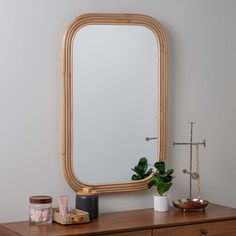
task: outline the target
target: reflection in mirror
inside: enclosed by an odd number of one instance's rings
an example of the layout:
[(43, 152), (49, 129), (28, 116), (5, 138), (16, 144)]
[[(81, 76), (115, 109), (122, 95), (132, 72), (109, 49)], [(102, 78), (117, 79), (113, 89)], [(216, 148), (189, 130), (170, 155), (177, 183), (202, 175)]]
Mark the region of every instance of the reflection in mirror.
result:
[(121, 182), (130, 181), (132, 173), (131, 168), (136, 164), (138, 159), (142, 156), (146, 156), (152, 162), (157, 161), (157, 144), (156, 140), (145, 142), (145, 137), (149, 136), (154, 137), (158, 136), (157, 126), (158, 108), (157, 80), (158, 76), (158, 47), (156, 38), (153, 32), (148, 28), (143, 26), (125, 25), (89, 25), (82, 28), (76, 33), (73, 43), (73, 166), (76, 177), (82, 182), (88, 184), (93, 184)]
[[(152, 164), (158, 160), (164, 161), (166, 153), (167, 70), (167, 50), (165, 34), (159, 22), (150, 17), (136, 14), (101, 14), (92, 13), (77, 17), (71, 24), (65, 34), (63, 43), (62, 92), (62, 164), (65, 177), (70, 186), (77, 192), (86, 186), (100, 193), (134, 191), (146, 189), (151, 177), (138, 181), (131, 181), (132, 172), (131, 168), (136, 164), (140, 157), (146, 156)], [(150, 141), (145, 141), (146, 137), (150, 137)]]

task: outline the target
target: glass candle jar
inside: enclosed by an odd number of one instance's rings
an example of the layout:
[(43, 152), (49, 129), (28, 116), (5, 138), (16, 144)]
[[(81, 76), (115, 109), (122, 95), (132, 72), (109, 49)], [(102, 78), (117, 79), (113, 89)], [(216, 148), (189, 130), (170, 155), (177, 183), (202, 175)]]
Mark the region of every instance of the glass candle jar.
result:
[(31, 196), (29, 199), (30, 204), (29, 207), (29, 221), (32, 223), (39, 224), (43, 224), (52, 223), (52, 197), (48, 196)]

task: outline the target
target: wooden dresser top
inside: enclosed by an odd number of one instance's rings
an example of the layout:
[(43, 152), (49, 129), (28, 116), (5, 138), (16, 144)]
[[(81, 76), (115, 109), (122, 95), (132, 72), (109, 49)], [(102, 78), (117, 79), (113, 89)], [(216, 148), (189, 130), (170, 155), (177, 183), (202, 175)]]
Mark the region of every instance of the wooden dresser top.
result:
[(236, 209), (213, 204), (209, 204), (205, 212), (198, 211), (182, 213), (179, 209), (171, 208), (169, 212), (154, 212), (153, 209), (147, 209), (127, 211), (110, 213), (100, 214), (98, 219), (91, 220), (89, 224), (71, 225), (64, 226), (56, 223), (45, 225), (32, 225), (27, 221), (6, 223), (0, 224), (0, 236), (15, 236), (19, 235), (28, 236), (45, 236), (52, 235), (50, 236), (69, 235), (94, 235), (132, 231), (150, 229), (156, 229), (165, 227), (189, 225), (191, 224), (213, 222), (227, 220), (236, 219)]

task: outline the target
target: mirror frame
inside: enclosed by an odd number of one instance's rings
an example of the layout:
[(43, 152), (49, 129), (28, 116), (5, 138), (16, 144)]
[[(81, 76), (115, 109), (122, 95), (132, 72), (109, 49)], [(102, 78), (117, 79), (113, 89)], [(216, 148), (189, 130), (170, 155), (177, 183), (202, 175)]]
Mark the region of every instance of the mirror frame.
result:
[(102, 184), (90, 185), (80, 182), (77, 178), (74, 172), (73, 165), (72, 147), (73, 143), (73, 123), (72, 119), (73, 115), (73, 83), (72, 85), (73, 77), (72, 58), (73, 40), (77, 31), (87, 25), (135, 25), (147, 27), (153, 32), (156, 38), (158, 47), (158, 59), (157, 63), (158, 67), (158, 93), (159, 102), (158, 106), (160, 115), (157, 126), (160, 130), (160, 137), (158, 138), (159, 146), (159, 156), (158, 160), (164, 161), (166, 157), (167, 115), (167, 45), (165, 33), (160, 23), (151, 17), (145, 15), (135, 14), (115, 14), (93, 13), (85, 14), (78, 17), (71, 23), (65, 33), (63, 40), (62, 69), (62, 122), (61, 126), (62, 138), (61, 148), (62, 153), (61, 157), (64, 176), (70, 186), (76, 191), (80, 191), (86, 187), (90, 188), (98, 193), (125, 192), (143, 190), (148, 188), (148, 184), (152, 178), (150, 176), (143, 180), (106, 184)]

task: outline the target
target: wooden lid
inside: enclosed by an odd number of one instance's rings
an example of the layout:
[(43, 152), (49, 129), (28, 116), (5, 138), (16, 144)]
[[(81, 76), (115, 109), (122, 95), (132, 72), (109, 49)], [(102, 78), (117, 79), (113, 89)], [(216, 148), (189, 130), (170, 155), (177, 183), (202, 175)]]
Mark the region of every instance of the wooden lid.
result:
[(52, 197), (48, 196), (45, 196), (40, 195), (36, 196), (31, 196), (29, 199), (30, 203), (41, 204), (53, 203), (52, 202)]
[(96, 194), (96, 191), (91, 189), (92, 188), (86, 187), (85, 187), (81, 190), (83, 191), (78, 191), (77, 194), (80, 195), (87, 196), (88, 195), (92, 195)]

